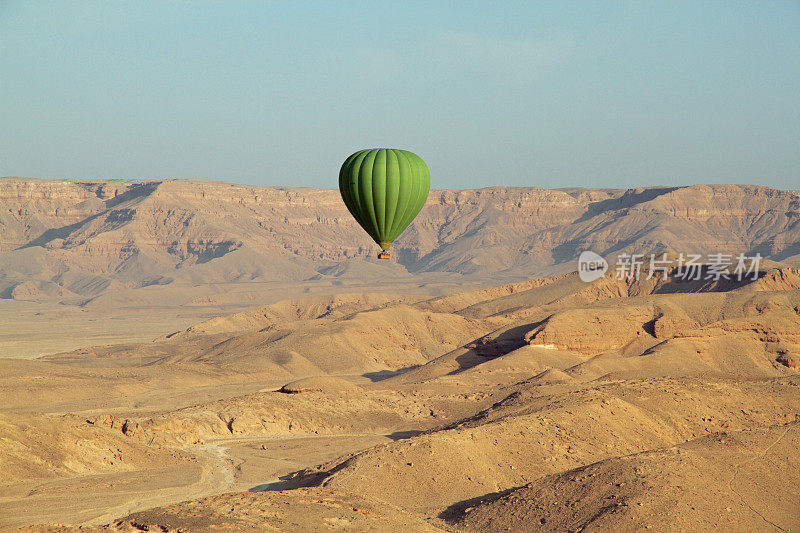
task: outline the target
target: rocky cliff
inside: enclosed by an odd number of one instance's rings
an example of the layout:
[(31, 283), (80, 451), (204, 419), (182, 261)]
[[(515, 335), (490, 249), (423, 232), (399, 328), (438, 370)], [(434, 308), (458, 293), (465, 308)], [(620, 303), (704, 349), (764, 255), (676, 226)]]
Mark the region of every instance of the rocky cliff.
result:
[(515, 188), (498, 187), (475, 190), (433, 190), (423, 211), (393, 247), (396, 263), (378, 263), (374, 258), (376, 247), (348, 214), (336, 190), (280, 187), (259, 187), (195, 180), (68, 180), (60, 181), (0, 178), (0, 297), (48, 298), (91, 297), (116, 286), (141, 287), (155, 284), (242, 281), (298, 281), (327, 277), (376, 278), (414, 273), (447, 272), (470, 276), (527, 277), (575, 268), (576, 255), (587, 248), (613, 259), (619, 252), (756, 253), (779, 262), (800, 258), (800, 193), (757, 186), (722, 185), (614, 190)]

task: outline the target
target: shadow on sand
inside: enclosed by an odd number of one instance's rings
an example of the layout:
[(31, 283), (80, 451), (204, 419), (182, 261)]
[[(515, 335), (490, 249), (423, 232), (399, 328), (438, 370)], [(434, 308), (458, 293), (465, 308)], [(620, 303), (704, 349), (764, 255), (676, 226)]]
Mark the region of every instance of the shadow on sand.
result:
[(452, 524), (458, 521), (467, 509), (481, 504), (490, 503), (499, 499), (522, 487), (513, 487), (503, 491), (490, 493), (480, 496), (460, 501), (451, 505), (439, 514), (438, 517), (448, 523)]

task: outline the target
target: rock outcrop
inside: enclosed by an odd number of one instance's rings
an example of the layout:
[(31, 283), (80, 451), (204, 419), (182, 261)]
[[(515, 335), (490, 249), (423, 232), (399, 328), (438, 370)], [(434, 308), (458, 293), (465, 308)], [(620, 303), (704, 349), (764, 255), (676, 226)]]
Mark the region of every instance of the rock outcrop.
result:
[[(396, 263), (374, 261), (375, 246), (347, 212), (336, 190), (247, 186), (196, 180), (69, 180), (59, 181), (6, 178), (0, 180), (0, 291), (3, 298), (62, 299), (69, 303), (94, 297), (110, 290), (173, 283), (198, 284), (237, 281), (295, 281), (331, 278), (374, 279), (400, 278), (411, 273), (446, 272), (481, 278), (502, 276), (511, 280), (575, 269), (577, 255), (588, 248), (612, 259), (620, 252), (749, 253), (780, 261), (800, 258), (800, 194), (756, 186), (723, 185), (615, 190), (515, 188), (499, 187), (463, 191), (434, 190), (417, 219), (393, 246)], [(55, 287), (16, 287), (31, 280), (59, 285)]]

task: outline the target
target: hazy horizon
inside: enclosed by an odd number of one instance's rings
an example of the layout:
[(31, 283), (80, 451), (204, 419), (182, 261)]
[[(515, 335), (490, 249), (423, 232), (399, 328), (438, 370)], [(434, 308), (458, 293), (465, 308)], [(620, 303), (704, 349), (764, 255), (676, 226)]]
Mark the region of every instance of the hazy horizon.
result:
[[(521, 185), (488, 184), (471, 187), (442, 187), (432, 186), (430, 191), (461, 191), (500, 188), (516, 189), (533, 188), (556, 190), (584, 189), (589, 190), (622, 190), (645, 189), (676, 188), (690, 187), (696, 185), (714, 186), (719, 185), (733, 185), (763, 187), (794, 192), (800, 191), (800, 185), (785, 187), (778, 187), (753, 183), (696, 182), (692, 183), (633, 185), (625, 187), (589, 186), (567, 186)], [(93, 176), (67, 178), (49, 177), (43, 178), (32, 176), (0, 176), (0, 179), (18, 179), (28, 181), (38, 180), (55, 181), (97, 182), (114, 181), (169, 181), (173, 180), (202, 181), (235, 185), (259, 187), (290, 188), (306, 188), (324, 190), (339, 191), (338, 186), (331, 184), (321, 186), (305, 185), (265, 184), (256, 184), (212, 178), (176, 177), (159, 177), (135, 176), (120, 178), (109, 178)]]
[(479, 3), (339, 4), (102, 2), (7, 2), (0, 5), (0, 114), (6, 126), (0, 134), (0, 175), (36, 178), (71, 179), (203, 179), (253, 185), (335, 188), (339, 166), (348, 154), (365, 147), (388, 146), (410, 149), (424, 158), (431, 169), (434, 189), (464, 189), (501, 186), (616, 188), (722, 183), (756, 184), (785, 189), (800, 188), (800, 41), (800, 4), (793, 2), (738, 4), (711, 3), (515, 3), (496, 8)]

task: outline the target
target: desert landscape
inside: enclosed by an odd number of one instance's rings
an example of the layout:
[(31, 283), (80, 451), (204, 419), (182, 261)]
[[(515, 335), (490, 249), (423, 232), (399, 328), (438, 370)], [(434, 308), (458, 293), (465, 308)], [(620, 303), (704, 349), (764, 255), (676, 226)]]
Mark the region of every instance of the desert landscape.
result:
[[(664, 531), (799, 531), (800, 504), (800, 192), (743, 184), (625, 189), (555, 189), (498, 187), (470, 190), (433, 190), (417, 219), (395, 243), (391, 261), (375, 260), (375, 244), (351, 219), (336, 190), (248, 186), (197, 180), (49, 180), (2, 178), (0, 193), (0, 529), (12, 531)], [(684, 279), (673, 260), (680, 254), (757, 254), (751, 277), (715, 276), (707, 261), (696, 279)], [(625, 254), (660, 255), (672, 261), (662, 275), (618, 276), (617, 260)], [(590, 249), (610, 262), (609, 270), (589, 283), (580, 279), (578, 256)]]
[(437, 532), (798, 532), (800, 528), (800, 7), (797, 1), (749, 2), (379, 1), (0, 1), (0, 366), (0, 533)]

